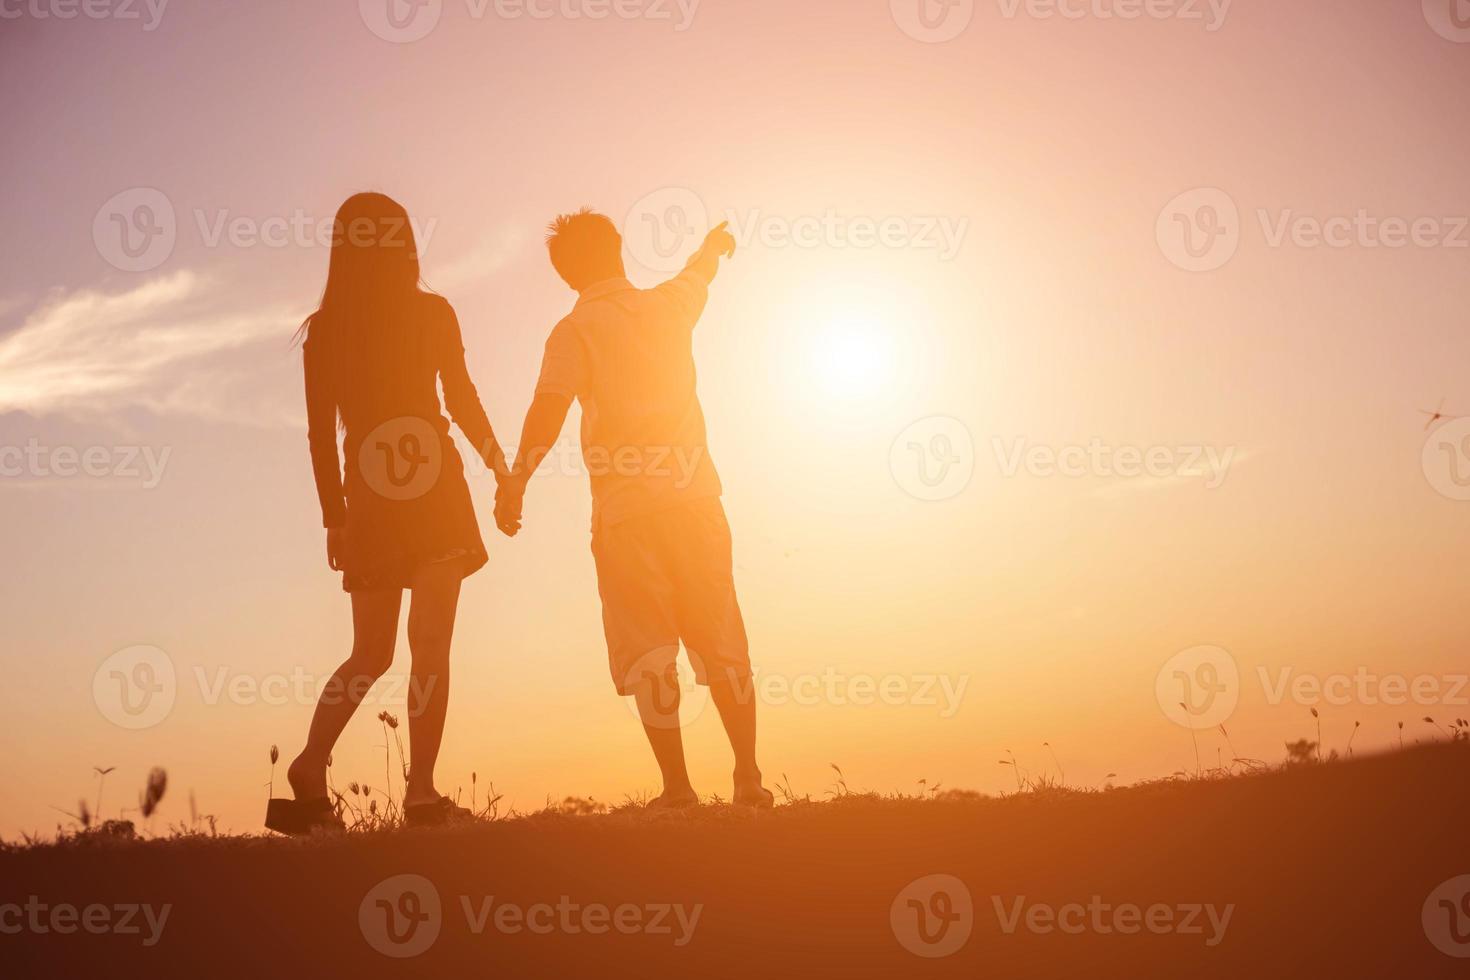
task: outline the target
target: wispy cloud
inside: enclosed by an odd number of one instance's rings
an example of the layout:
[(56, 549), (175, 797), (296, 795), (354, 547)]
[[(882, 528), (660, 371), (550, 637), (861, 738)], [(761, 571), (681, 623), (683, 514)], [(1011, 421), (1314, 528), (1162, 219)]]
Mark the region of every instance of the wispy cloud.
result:
[(268, 339), (286, 343), (294, 318), (282, 308), (244, 312), (217, 309), (217, 297), (204, 277), (182, 270), (115, 294), (86, 289), (52, 298), (33, 311), (18, 328), (0, 338), (0, 413), (21, 411), (36, 415), (58, 414), (89, 415), (133, 407), (214, 417), (224, 415), (216, 382), (222, 356)]
[(490, 273), (502, 267), (518, 252), (525, 242), (525, 236), (513, 227), (502, 227), (479, 243), (468, 252), (441, 266), (429, 259), (425, 259), (425, 279), (429, 286), (437, 291), (450, 291), (473, 285), (478, 281), (488, 282)]
[[(133, 408), (218, 421), (271, 425), (300, 423), (300, 399), (283, 395), (289, 340), (304, 312), (279, 305), (261, 307), (242, 304), (239, 291), (197, 272), (186, 270), (150, 279), (122, 292), (83, 289), (50, 297), (30, 312), (16, 329), (0, 334), (0, 414), (19, 411), (39, 416), (95, 417)], [(486, 281), (524, 246), (524, 236), (508, 227), (495, 230), (468, 251), (442, 263), (426, 263), (426, 279), (435, 290), (456, 291)], [(23, 307), (0, 300), (0, 318)]]

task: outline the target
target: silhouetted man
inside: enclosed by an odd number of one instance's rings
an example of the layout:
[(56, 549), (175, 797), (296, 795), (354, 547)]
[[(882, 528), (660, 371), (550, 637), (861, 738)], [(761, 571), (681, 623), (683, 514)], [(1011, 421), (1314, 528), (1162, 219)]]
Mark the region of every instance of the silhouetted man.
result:
[(679, 724), (680, 695), (676, 658), (682, 640), (700, 684), (708, 685), (735, 753), (733, 801), (746, 805), (771, 806), (756, 760), (756, 712), (746, 634), (733, 583), (731, 535), (721, 501), (722, 485), (708, 451), (705, 420), (697, 395), (691, 338), (722, 256), (733, 256), (736, 243), (723, 224), (710, 233), (680, 275), (651, 290), (636, 289), (625, 276), (621, 235), (606, 216), (585, 210), (553, 221), (547, 241), (553, 267), (579, 295), (574, 310), (552, 330), (513, 474), (497, 492), (496, 523), (509, 536), (519, 531), (525, 485), (558, 438), (573, 398), (582, 403), (582, 449), (593, 496), (592, 538), (611, 672), (619, 694), (633, 697), (663, 776), (664, 789), (654, 805), (683, 808), (699, 802), (687, 773)]

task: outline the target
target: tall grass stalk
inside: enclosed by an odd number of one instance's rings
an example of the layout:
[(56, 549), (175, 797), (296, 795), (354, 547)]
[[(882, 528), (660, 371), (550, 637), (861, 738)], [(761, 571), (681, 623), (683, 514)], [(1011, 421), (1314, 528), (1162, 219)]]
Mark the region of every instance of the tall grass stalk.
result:
[[(1202, 765), (1199, 750), (1197, 734), (1192, 726), (1189, 728), (1191, 736), (1196, 760), (1197, 777), (1202, 775)], [(1183, 702), (1179, 702), (1179, 706), (1185, 711), (1187, 716), (1189, 710)]]

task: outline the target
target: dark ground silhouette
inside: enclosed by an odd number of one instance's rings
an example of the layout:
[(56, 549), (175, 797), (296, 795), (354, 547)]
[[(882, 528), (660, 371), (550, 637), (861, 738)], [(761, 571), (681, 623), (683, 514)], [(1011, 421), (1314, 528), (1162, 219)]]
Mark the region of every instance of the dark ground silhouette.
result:
[[(767, 811), (717, 806), (672, 813), (625, 811), (599, 816), (543, 815), (498, 823), (311, 841), (250, 838), (46, 846), (0, 853), (5, 902), (170, 903), (173, 908), (156, 946), (144, 949), (140, 936), (0, 934), (5, 976), (346, 975), (804, 977), (1232, 977), (1429, 978), (1463, 976), (1469, 963), (1436, 950), (1420, 916), (1440, 883), (1470, 872), (1470, 746), (1461, 743), (1223, 780), (1161, 783), (1099, 793), (1040, 793), (999, 800), (971, 797), (892, 801), (858, 796)], [(1085, 903), (1095, 895), (1111, 905), (1235, 906), (1222, 940), (1209, 948), (1210, 926), (1202, 916), (1203, 934), (1003, 932), (993, 905)], [(703, 906), (686, 945), (672, 914), (668, 934), (509, 933), (471, 930), (460, 895), (477, 911), (489, 897), (524, 908), (540, 903)], [(946, 958), (922, 959), (901, 946), (889, 917), (896, 898), (915, 880), (939, 873), (960, 879), (974, 898), (974, 930), (965, 946)], [(366, 903), (369, 930), (384, 909), (364, 900), (384, 878), (414, 873), (429, 879), (443, 902), (437, 939), (418, 957), (394, 962), (370, 946), (358, 914)], [(1443, 927), (1470, 928), (1462, 910), (1445, 907)], [(425, 914), (423, 905), (397, 904), (395, 914)]]

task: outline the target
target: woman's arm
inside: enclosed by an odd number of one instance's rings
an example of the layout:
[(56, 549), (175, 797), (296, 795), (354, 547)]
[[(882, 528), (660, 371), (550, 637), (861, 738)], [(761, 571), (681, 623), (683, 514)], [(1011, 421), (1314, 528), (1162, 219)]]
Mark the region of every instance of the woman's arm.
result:
[(500, 480), (508, 473), (503, 454), (467, 369), (460, 325), (452, 306), (446, 302), (444, 308), (447, 314), (444, 345), (440, 366), (440, 375), (446, 407), (452, 420), (456, 423), (485, 463)]
[(346, 511), (337, 438), (337, 398), (332, 376), (325, 361), (328, 352), (312, 326), (304, 345), (305, 386), (308, 424), (308, 439), (314, 475), (325, 528), (340, 529), (346, 525)]

